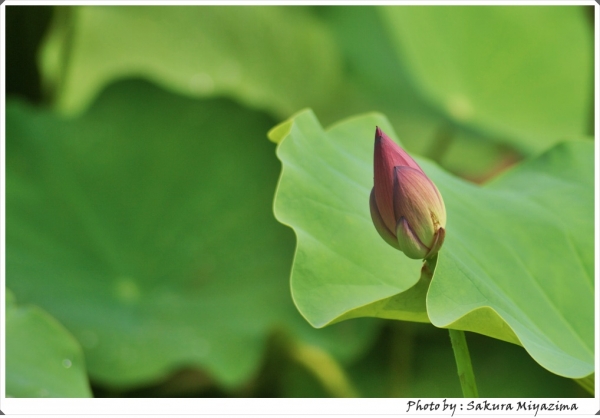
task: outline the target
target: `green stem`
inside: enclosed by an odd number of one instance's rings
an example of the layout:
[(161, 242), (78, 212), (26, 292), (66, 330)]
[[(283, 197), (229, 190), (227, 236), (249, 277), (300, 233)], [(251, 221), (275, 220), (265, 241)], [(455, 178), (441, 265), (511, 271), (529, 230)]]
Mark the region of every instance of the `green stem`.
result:
[(45, 42), (44, 55), (50, 54), (53, 58), (44, 58), (43, 61), (50, 61), (53, 62), (41, 66), (46, 68), (41, 70), (43, 92), (45, 102), (55, 107), (61, 99), (68, 74), (72, 54), (76, 15), (76, 6), (71, 6), (67, 7), (54, 7), (52, 14), (52, 19), (47, 38)]
[[(464, 331), (453, 329), (449, 329), (450, 338), (457, 367), (458, 374), (464, 398), (475, 398), (479, 397), (472, 366)], [(435, 254), (432, 258), (426, 259), (423, 268), (422, 273), (432, 279), (437, 264), (438, 254)]]
[(595, 392), (595, 376), (596, 375), (592, 374), (582, 378), (578, 379), (574, 379), (580, 386), (586, 390), (593, 396), (594, 396)]
[(290, 347), (290, 352), (291, 358), (311, 372), (327, 391), (335, 397), (344, 398), (348, 398), (359, 397), (359, 394), (353, 386), (349, 378), (341, 365), (326, 351), (314, 346), (298, 342), (294, 346)]
[(449, 329), (450, 338), (455, 358), (459, 378), (464, 398), (478, 398), (478, 393), (469, 353), (464, 331), (461, 330)]

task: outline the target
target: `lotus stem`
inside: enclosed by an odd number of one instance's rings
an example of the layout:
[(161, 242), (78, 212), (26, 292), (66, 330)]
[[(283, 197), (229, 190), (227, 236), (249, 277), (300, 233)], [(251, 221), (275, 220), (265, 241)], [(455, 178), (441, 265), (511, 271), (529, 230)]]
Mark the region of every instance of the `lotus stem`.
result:
[(453, 329), (449, 329), (450, 338), (452, 346), (457, 367), (458, 374), (464, 398), (478, 398), (478, 392), (473, 371), (469, 352), (464, 331)]
[[(453, 329), (449, 329), (450, 338), (457, 367), (457, 370), (464, 398), (475, 398), (479, 397), (474, 375), (470, 356), (464, 331)], [(435, 256), (426, 259), (423, 268), (423, 272), (428, 275), (431, 281), (437, 264), (438, 254), (433, 255)]]

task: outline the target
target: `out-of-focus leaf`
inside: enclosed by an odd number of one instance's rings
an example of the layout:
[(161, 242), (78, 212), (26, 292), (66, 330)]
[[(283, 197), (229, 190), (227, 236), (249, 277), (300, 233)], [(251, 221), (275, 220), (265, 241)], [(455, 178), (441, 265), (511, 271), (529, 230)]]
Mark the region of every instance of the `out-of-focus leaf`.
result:
[[(479, 187), (452, 176), (427, 160), (417, 159), (423, 169), (437, 185), (445, 201), (448, 216), (446, 237), (429, 290), (412, 287), (419, 278), (420, 261), (409, 259), (385, 243), (375, 231), (370, 218), (368, 201), (372, 182), (372, 154), (374, 127), (378, 124), (386, 133), (390, 125), (384, 117), (371, 114), (343, 121), (325, 132), (311, 111), (304, 111), (272, 130), (269, 138), (279, 143), (277, 154), (284, 166), (275, 199), (275, 216), (296, 231), (298, 243), (291, 279), (292, 294), (301, 313), (315, 326), (323, 326), (352, 316), (375, 316), (398, 319), (421, 320), (428, 317), (437, 326), (470, 330), (523, 345), (535, 360), (554, 373), (575, 379), (593, 373), (594, 301), (593, 283), (594, 179), (593, 142), (583, 141), (562, 143), (541, 156), (519, 166), (486, 187)], [(415, 292), (420, 310), (409, 310), (405, 299), (407, 292)], [(396, 297), (405, 302), (394, 306)]]
[(453, 7), (428, 6), (424, 7), (384, 7), (380, 9), (399, 54), (424, 98), (455, 123), (475, 131), (498, 137), (518, 150), (530, 154), (542, 151), (568, 136), (584, 134), (588, 123), (592, 83), (592, 39), (582, 7), (529, 6), (525, 7), (504, 6), (498, 7), (465, 6)]
[[(394, 44), (376, 7), (341, 7), (337, 6), (293, 7), (88, 7), (57, 7), (53, 26), (42, 49), (41, 62), (48, 90), (54, 92), (58, 107), (66, 113), (76, 113), (85, 108), (102, 88), (112, 80), (133, 75), (150, 79), (171, 90), (196, 97), (227, 96), (282, 118), (306, 106), (314, 108), (324, 122), (330, 123), (353, 114), (376, 110), (386, 114), (410, 151), (429, 156), (454, 172), (479, 180), (495, 173), (494, 167), (502, 164), (508, 150), (498, 146), (496, 139), (483, 138), (453, 127), (449, 152), (441, 157), (448, 145), (439, 143), (447, 136), (448, 123), (433, 104), (422, 98), (408, 75), (405, 60), (399, 58)], [(476, 143), (465, 139), (465, 134), (476, 139)], [(105, 28), (111, 26), (111, 31), (107, 34)], [(468, 148), (468, 155), (461, 151)]]
[(341, 7), (337, 6), (320, 6), (313, 9), (331, 31), (343, 56), (346, 70), (342, 97), (329, 106), (313, 107), (323, 124), (329, 124), (353, 114), (377, 111), (386, 115), (399, 136), (403, 138), (403, 145), (412, 152), (430, 157), (452, 172), (479, 182), (486, 180), (517, 160), (518, 156), (509, 148), (501, 145), (502, 138), (483, 136), (467, 130), (451, 122), (420, 94), (408, 72), (406, 59), (399, 56), (378, 7), (366, 6)]
[(36, 306), (17, 306), (14, 296), (10, 290), (6, 291), (6, 396), (34, 398), (39, 397), (90, 397), (91, 393), (86, 373), (83, 355), (81, 347), (74, 337), (53, 317)]
[(273, 220), (271, 203), (280, 167), (264, 135), (274, 120), (224, 99), (204, 101), (178, 97), (144, 83), (126, 82), (111, 87), (88, 113), (72, 121), (16, 103), (9, 103), (7, 118), (7, 282), (22, 301), (34, 301), (58, 318), (83, 344), (90, 376), (99, 384), (126, 387), (153, 382), (182, 367), (200, 367), (226, 388), (240, 384), (258, 369), (267, 335), (276, 328), (324, 349), (344, 363), (370, 342), (376, 328), (373, 322), (339, 324), (326, 333), (312, 329), (297, 313), (289, 297), (288, 277), (293, 250), (293, 233)]
[[(285, 117), (305, 106), (316, 106), (331, 99), (341, 83), (341, 65), (338, 53), (326, 29), (301, 7), (243, 6), (179, 6), (156, 7), (104, 6), (98, 7), (83, 6), (69, 8), (59, 7), (57, 18), (41, 54), (41, 64), (48, 86), (55, 88), (57, 108), (69, 114), (83, 110), (106, 85), (116, 79), (134, 76), (143, 77), (180, 94), (197, 97), (228, 96), (258, 109), (266, 110), (279, 117)], [(68, 18), (61, 19), (63, 13), (69, 13)]]
[(345, 74), (343, 100), (339, 100), (327, 108), (312, 107), (317, 112), (324, 123), (333, 122), (350, 115), (376, 110), (386, 114), (398, 133), (403, 137), (410, 138), (415, 151), (422, 153), (426, 150), (426, 145), (434, 135), (439, 124), (443, 122), (443, 118), (435, 112), (431, 105), (422, 99), (412, 84), (412, 80), (408, 76), (405, 66), (396, 53), (394, 44), (385, 29), (384, 21), (377, 11), (378, 7), (366, 6), (341, 7), (337, 6), (319, 6), (314, 9), (316, 14), (326, 25), (335, 39), (337, 48), (344, 59)]

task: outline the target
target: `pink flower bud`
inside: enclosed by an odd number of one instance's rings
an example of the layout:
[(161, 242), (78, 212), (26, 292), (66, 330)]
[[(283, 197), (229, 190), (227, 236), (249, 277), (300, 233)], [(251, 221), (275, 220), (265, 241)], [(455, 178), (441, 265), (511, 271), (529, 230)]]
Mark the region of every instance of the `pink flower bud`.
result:
[(389, 244), (405, 253), (409, 258), (418, 259), (430, 258), (438, 252), (444, 241), (446, 217), (444, 202), (437, 188), (410, 156), (377, 127), (375, 138), (374, 161), (374, 185), (370, 197), (370, 209), (373, 222), (379, 234)]

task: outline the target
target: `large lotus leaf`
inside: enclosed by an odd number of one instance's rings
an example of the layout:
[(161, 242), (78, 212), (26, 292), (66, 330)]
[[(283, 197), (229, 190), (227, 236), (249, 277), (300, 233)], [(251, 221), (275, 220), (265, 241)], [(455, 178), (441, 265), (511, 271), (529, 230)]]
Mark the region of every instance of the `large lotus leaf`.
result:
[(314, 106), (328, 100), (337, 89), (341, 80), (341, 60), (332, 40), (325, 28), (301, 7), (162, 6), (104, 6), (100, 7), (57, 7), (57, 15), (41, 54), (41, 67), (48, 87), (54, 89), (58, 109), (68, 113), (78, 112), (86, 107), (105, 85), (116, 79), (134, 76), (144, 77), (178, 93), (196, 97), (227, 96), (280, 117), (287, 117), (301, 107)]
[(593, 142), (583, 141), (561, 144), (535, 159), (521, 165), (483, 188), (450, 175), (429, 161), (417, 158), (421, 166), (437, 185), (444, 197), (448, 217), (446, 238), (430, 286), (425, 275), (419, 280), (420, 261), (409, 259), (386, 244), (375, 231), (370, 218), (368, 198), (372, 183), (372, 152), (375, 125), (387, 132), (389, 124), (383, 116), (371, 114), (348, 120), (324, 131), (311, 111), (304, 111), (270, 131), (270, 138), (279, 143), (277, 154), (284, 165), (275, 200), (275, 217), (295, 230), (298, 242), (291, 280), (292, 293), (298, 308), (312, 325), (321, 326), (351, 317), (366, 316), (414, 320), (430, 320), (434, 325), (470, 330), (523, 345), (536, 361), (554, 373), (570, 377), (584, 377), (593, 372), (594, 299), (593, 286)]
[(82, 349), (77, 341), (55, 318), (36, 306), (17, 306), (14, 296), (11, 291), (6, 292), (6, 397), (90, 397), (91, 393), (85, 367)]
[[(427, 296), (428, 313), (434, 325), (466, 329), (511, 340), (512, 331), (533, 357), (550, 370), (569, 377), (581, 377), (593, 372), (594, 286), (594, 147), (591, 142), (561, 143), (542, 155), (521, 165), (482, 188), (452, 178), (434, 166), (429, 167), (431, 176), (440, 186), (448, 212), (448, 228), (456, 232), (447, 234), (446, 251), (440, 253), (434, 278)], [(501, 318), (511, 329), (490, 330), (489, 323), (501, 322)]]
[(126, 82), (111, 86), (90, 111), (80, 118), (65, 120), (51, 113), (9, 101), (7, 114), (7, 282), (21, 300), (38, 304), (61, 321), (83, 344), (90, 376), (100, 384), (127, 386), (150, 383), (181, 367), (200, 367), (225, 387), (240, 384), (259, 368), (267, 336), (275, 329), (330, 352), (338, 361), (348, 361), (373, 339), (374, 323), (348, 323), (324, 333), (312, 329), (296, 311), (289, 296), (288, 277), (293, 251), (293, 234), (273, 219), (271, 208), (279, 167), (271, 146), (263, 137), (274, 121), (263, 114), (239, 107), (229, 100), (194, 100), (173, 95), (142, 82)]
[(496, 137), (526, 153), (540, 152), (568, 136), (585, 134), (589, 124), (591, 99), (593, 59), (592, 48), (593, 39), (583, 7), (530, 6), (526, 7), (503, 6), (499, 7), (466, 6), (454, 7), (383, 7), (379, 9), (399, 54), (424, 98), (458, 125)]

